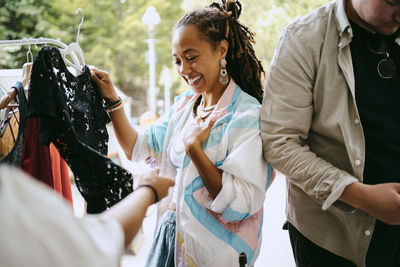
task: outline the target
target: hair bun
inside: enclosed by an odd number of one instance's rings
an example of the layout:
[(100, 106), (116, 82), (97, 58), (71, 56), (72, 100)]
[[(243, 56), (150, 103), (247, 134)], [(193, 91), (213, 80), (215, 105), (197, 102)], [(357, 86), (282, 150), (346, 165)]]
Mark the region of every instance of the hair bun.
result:
[(238, 19), (241, 13), (242, 7), (239, 1), (233, 0), (223, 0), (220, 3), (214, 2), (209, 6), (215, 8), (216, 8), (223, 13), (224, 13), (225, 17), (229, 17), (233, 18)]
[(241, 3), (239, 1), (233, 0), (223, 0), (223, 3), (225, 7), (225, 10), (230, 13), (229, 14), (230, 16), (238, 20), (241, 13), (242, 9)]

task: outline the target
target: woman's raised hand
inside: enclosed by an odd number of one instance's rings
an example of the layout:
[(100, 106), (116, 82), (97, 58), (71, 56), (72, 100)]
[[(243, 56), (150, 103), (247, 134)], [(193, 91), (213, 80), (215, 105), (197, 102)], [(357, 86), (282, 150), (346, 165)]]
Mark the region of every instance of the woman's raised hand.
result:
[(93, 82), (95, 82), (98, 87), (103, 98), (109, 103), (113, 103), (118, 100), (118, 95), (108, 73), (108, 72), (103, 71), (93, 67), (90, 68), (91, 78)]

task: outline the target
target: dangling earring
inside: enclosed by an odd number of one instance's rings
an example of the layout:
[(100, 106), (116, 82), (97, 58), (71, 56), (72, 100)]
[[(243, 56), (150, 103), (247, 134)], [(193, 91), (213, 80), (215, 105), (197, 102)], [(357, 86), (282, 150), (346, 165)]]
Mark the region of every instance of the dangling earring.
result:
[(220, 67), (219, 82), (224, 85), (226, 85), (229, 81), (229, 77), (226, 68), (227, 60), (226, 62), (225, 57), (220, 60)]

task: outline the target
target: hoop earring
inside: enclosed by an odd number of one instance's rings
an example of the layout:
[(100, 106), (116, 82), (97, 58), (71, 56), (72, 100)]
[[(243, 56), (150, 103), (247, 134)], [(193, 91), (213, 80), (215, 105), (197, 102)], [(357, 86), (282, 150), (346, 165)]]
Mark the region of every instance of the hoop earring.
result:
[(219, 77), (219, 82), (224, 85), (226, 85), (229, 81), (229, 77), (226, 68), (227, 61), (226, 61), (225, 57), (220, 60), (220, 68), (221, 66)]

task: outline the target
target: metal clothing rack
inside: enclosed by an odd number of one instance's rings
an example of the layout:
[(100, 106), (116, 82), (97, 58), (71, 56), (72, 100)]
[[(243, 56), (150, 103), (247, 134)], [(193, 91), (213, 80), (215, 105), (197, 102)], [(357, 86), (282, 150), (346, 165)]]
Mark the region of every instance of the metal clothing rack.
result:
[[(85, 65), (85, 61), (84, 58), (83, 53), (79, 45), (79, 41), (80, 29), (83, 23), (84, 19), (84, 14), (82, 9), (78, 8), (75, 13), (76, 15), (80, 11), (82, 14), (82, 18), (80, 23), (78, 27), (76, 42), (69, 45), (67, 45), (58, 39), (46, 38), (41, 37), (39, 38), (25, 38), (17, 40), (0, 40), (0, 46), (17, 46), (28, 45), (27, 62), (33, 62), (33, 57), (31, 51), (31, 45), (46, 44), (51, 44), (56, 45), (61, 48), (60, 52), (62, 55), (65, 62), (69, 65), (75, 68), (79, 72), (77, 73), (82, 73), (82, 70)], [(68, 55), (71, 57), (73, 62), (71, 62), (65, 57)]]
[(58, 39), (45, 38), (39, 37), (41, 38), (25, 38), (18, 40), (0, 40), (0, 46), (9, 46), (18, 45), (16, 46), (28, 45), (49, 44), (53, 44), (58, 46), (64, 49), (68, 47), (65, 43), (62, 42)]
[[(17, 40), (0, 40), (0, 46), (17, 46), (28, 45), (29, 47), (28, 53), (29, 53), (31, 54), (30, 51), (30, 46), (32, 45), (45, 44), (49, 44), (56, 45), (61, 48), (66, 50), (69, 46), (62, 42), (58, 39), (45, 38), (39, 37), (41, 38), (25, 38)], [(72, 59), (74, 64), (79, 65), (80, 63), (78, 57), (74, 54), (76, 53), (70, 53), (70, 55)], [(27, 61), (29, 61), (28, 59), (28, 55), (27, 53)]]
[[(76, 69), (77, 74), (81, 74), (85, 66), (85, 62), (82, 50), (79, 45), (79, 41), (80, 29), (83, 23), (84, 19), (84, 14), (82, 9), (78, 8), (75, 13), (76, 14), (80, 11), (82, 15), (81, 21), (78, 27), (76, 42), (72, 43), (68, 45), (60, 41), (60, 39), (44, 38), (43, 37), (37, 38), (25, 38), (17, 40), (0, 40), (0, 46), (21, 46), (26, 45), (28, 46), (28, 50), (26, 54), (27, 58), (27, 63), (23, 67), (24, 74), (28, 69), (28, 65), (32, 66), (33, 56), (31, 50), (31, 45), (45, 44), (49, 44), (54, 45), (60, 48), (59, 51), (62, 56), (65, 63), (70, 66)], [(0, 104), (1, 108), (6, 107), (10, 107), (10, 102), (12, 98), (5, 95), (0, 99)], [(72, 62), (66, 57), (66, 56), (70, 56)]]

